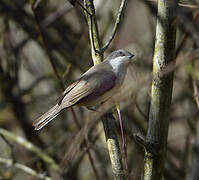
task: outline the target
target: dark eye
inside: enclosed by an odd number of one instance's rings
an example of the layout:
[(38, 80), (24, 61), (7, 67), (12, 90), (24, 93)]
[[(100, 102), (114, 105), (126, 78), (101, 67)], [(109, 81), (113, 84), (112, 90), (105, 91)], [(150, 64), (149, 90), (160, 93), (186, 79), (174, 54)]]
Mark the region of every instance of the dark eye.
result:
[(121, 51), (120, 54), (121, 56), (125, 56), (124, 55)]

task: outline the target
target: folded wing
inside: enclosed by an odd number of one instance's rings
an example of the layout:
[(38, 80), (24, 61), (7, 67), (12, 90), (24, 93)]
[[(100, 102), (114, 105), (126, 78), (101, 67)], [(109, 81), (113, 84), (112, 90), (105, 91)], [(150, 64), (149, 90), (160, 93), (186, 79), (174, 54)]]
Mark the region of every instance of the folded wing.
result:
[(117, 78), (113, 72), (102, 70), (104, 71), (100, 71), (100, 73), (96, 72), (95, 73), (82, 76), (79, 81), (74, 88), (63, 97), (61, 103), (63, 108), (64, 108), (77, 104), (92, 104), (96, 99), (99, 100), (99, 103), (101, 103), (100, 100), (100, 96), (101, 97), (115, 87)]

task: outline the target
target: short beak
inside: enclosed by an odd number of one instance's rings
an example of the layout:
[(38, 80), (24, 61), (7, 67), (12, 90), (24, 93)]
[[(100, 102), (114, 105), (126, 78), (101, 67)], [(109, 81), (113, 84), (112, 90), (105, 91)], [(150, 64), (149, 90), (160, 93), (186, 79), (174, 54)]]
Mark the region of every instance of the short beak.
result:
[(130, 59), (131, 59), (135, 56), (132, 54), (131, 54), (127, 57)]

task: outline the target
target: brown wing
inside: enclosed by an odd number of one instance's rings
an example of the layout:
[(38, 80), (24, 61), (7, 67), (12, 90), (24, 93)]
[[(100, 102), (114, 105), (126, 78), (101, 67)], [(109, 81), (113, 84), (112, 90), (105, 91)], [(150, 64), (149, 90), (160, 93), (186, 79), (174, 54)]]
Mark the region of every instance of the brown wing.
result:
[(65, 94), (65, 96), (61, 99), (63, 100), (59, 103), (63, 105), (61, 106), (64, 108), (71, 106), (75, 104), (81, 99), (90, 94), (91, 94), (97, 85), (97, 81), (93, 81), (93, 80), (91, 77), (90, 80), (86, 80), (82, 78), (81, 78), (74, 88), (72, 88), (72, 90)]
[(80, 99), (77, 103), (86, 103), (93, 100), (97, 99), (103, 95), (107, 92), (108, 92), (115, 87), (116, 87), (116, 82), (117, 78), (115, 74), (113, 72), (107, 71), (104, 70), (99, 73), (95, 73), (90, 79), (92, 79), (93, 84), (94, 82), (97, 83), (95, 87), (93, 87), (92, 92), (91, 92), (85, 96)]
[(79, 80), (76, 81), (72, 83), (72, 84), (68, 86), (62, 94), (57, 100), (58, 105), (60, 105), (63, 99), (68, 92), (69, 92), (78, 84)]
[[(88, 75), (88, 74), (92, 76), (96, 71), (97, 69), (101, 69), (100, 68), (102, 64), (102, 63), (98, 64), (97, 65), (92, 67), (87, 71), (77, 80), (67, 87), (60, 97), (57, 99), (58, 105), (59, 105), (61, 104), (63, 99), (67, 94), (68, 93), (81, 81), (82, 78), (83, 80), (83, 77), (87, 77)], [(82, 82), (78, 85), (80, 86), (82, 85), (83, 87), (83, 83)], [(97, 68), (96, 68), (97, 66), (99, 67)]]
[(116, 75), (111, 71), (110, 72), (110, 68), (108, 64), (104, 65), (104, 61), (103, 63), (97, 65), (88, 70), (87, 72), (82, 75), (80, 79), (76, 81), (70, 86), (65, 90), (63, 96), (60, 98), (59, 105), (62, 105), (62, 109), (73, 105), (77, 103), (83, 103), (87, 101), (91, 101), (99, 97), (114, 87), (117, 79)]

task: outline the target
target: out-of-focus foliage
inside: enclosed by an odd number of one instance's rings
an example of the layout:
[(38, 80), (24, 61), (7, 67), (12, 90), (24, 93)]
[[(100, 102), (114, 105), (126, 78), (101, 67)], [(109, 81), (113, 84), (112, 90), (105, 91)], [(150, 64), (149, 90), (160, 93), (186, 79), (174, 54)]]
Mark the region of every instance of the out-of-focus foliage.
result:
[[(55, 160), (56, 164), (62, 166), (63, 164), (68, 168), (58, 170), (52, 167), (36, 153), (30, 151), (22, 145), (5, 137), (0, 139), (0, 179), (35, 179), (13, 166), (6, 167), (5, 163), (1, 163), (1, 158), (14, 160), (39, 172), (44, 172), (53, 179), (95, 179), (96, 175), (86, 153), (85, 145), (80, 139), (84, 137), (84, 132), (78, 137), (79, 130), (77, 123), (82, 127), (88, 123), (86, 119), (93, 113), (82, 107), (75, 107), (73, 112), (68, 108), (50, 124), (38, 132), (33, 129), (32, 122), (56, 103), (56, 99), (61, 95), (62, 89), (49, 60), (49, 53), (53, 60), (58, 74), (66, 87), (76, 79), (92, 65), (87, 25), (83, 10), (77, 3), (74, 8), (66, 1), (61, 0), (55, 1), (42, 0), (39, 4), (39, 20), (45, 39), (48, 53), (47, 53), (30, 4), (23, 0), (0, 0), (0, 127), (7, 130), (15, 135), (26, 139), (41, 149), (45, 153)], [(133, 133), (146, 133), (148, 112), (149, 108), (153, 50), (156, 21), (156, 3), (152, 1), (136, 0), (129, 0), (119, 28), (113, 41), (105, 55), (109, 54), (113, 50), (121, 48), (127, 49), (135, 54), (136, 61), (130, 68), (123, 90), (117, 97), (121, 102), (122, 119), (127, 136), (128, 154), (128, 159), (130, 179), (141, 179), (144, 151), (141, 146), (134, 141)], [(199, 6), (197, 2), (189, 0), (181, 2), (191, 6), (181, 6), (178, 19), (185, 24), (179, 23), (176, 48), (180, 45), (186, 32), (185, 43), (179, 50), (175, 72), (172, 106), (170, 113), (171, 118), (169, 131), (168, 148), (168, 154), (166, 162), (164, 175), (165, 179), (194, 179), (197, 171), (196, 166), (191, 166), (198, 154), (198, 128), (199, 101), (198, 88), (199, 73), (198, 68), (198, 62), (199, 53), (196, 41), (199, 36), (197, 15)], [(100, 121), (87, 135), (88, 145), (99, 179), (113, 179), (101, 123)], [(110, 35), (117, 15), (120, 4), (120, 0), (96, 0), (95, 4), (97, 20), (99, 28), (101, 44), (105, 43)], [(72, 149), (70, 159), (66, 161), (65, 156), (69, 149)]]

